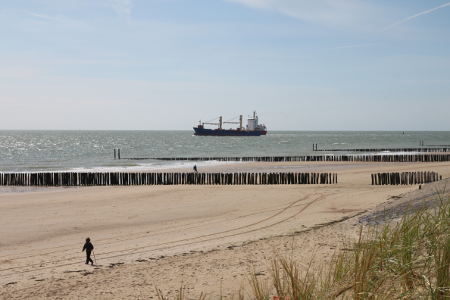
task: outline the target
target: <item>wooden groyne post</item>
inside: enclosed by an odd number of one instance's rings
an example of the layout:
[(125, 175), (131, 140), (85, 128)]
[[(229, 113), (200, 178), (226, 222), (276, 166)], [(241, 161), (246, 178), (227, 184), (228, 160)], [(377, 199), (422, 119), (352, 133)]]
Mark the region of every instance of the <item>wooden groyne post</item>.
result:
[(381, 152), (416, 152), (423, 153), (421, 152), (430, 153), (428, 152), (435, 153), (450, 152), (450, 147), (446, 147), (442, 146), (443, 147), (414, 147), (392, 148), (339, 148), (319, 149), (315, 146), (314, 151), (323, 152), (374, 152), (372, 153)]
[(136, 185), (283, 185), (287, 184), (291, 185), (296, 184), (336, 184), (338, 180), (336, 173), (139, 173), (117, 172), (99, 172), (95, 173), (87, 172), (39, 172), (37, 173), (0, 173), (0, 186), (93, 186)]
[(114, 159), (119, 159), (119, 160), (121, 159), (120, 154), (120, 150), (121, 149), (117, 148), (118, 149), (114, 148)]
[(418, 171), (420, 172), (406, 172), (398, 173), (400, 172), (385, 173), (381, 173), (371, 174), (372, 185), (411, 185), (429, 183), (437, 181), (442, 180), (442, 176), (435, 172), (424, 172)]
[(226, 161), (249, 162), (446, 162), (450, 161), (450, 153), (421, 153), (419, 154), (394, 154), (390, 155), (376, 154), (346, 154), (340, 155), (336, 154), (316, 155), (284, 156), (265, 156), (243, 157), (134, 157), (123, 158), (121, 159), (136, 160), (147, 160), (145, 159), (168, 161)]

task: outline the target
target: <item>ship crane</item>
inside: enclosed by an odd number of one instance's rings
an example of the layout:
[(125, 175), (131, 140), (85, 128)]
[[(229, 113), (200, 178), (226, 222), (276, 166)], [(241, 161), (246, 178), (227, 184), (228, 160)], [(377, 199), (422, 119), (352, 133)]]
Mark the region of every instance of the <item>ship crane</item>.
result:
[(203, 124), (200, 120), (199, 124), (200, 123), (203, 125), (214, 125), (218, 126), (219, 129), (222, 129), (224, 121), (223, 123), (223, 119), (221, 115), (219, 118), (219, 122), (218, 123), (214, 122), (203, 122)]
[(222, 123), (227, 124), (239, 124), (239, 130), (242, 130), (243, 128), (243, 117), (241, 114), (239, 117), (239, 121), (227, 121)]

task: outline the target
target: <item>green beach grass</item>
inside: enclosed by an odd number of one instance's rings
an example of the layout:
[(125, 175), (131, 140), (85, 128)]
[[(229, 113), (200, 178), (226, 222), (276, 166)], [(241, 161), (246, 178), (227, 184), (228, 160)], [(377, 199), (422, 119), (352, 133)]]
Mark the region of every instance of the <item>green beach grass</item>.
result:
[[(361, 227), (358, 239), (334, 254), (330, 264), (319, 270), (312, 268), (312, 263), (306, 267), (297, 263), (292, 258), (280, 257), (274, 258), (271, 264), (270, 279), (261, 279), (254, 273), (249, 276), (250, 289), (246, 292), (242, 289), (236, 293), (234, 299), (281, 300), (348, 299), (431, 299), (439, 300), (450, 299), (450, 198), (440, 199), (440, 204), (436, 209), (421, 210), (403, 217), (398, 221), (375, 227), (369, 226)], [(186, 296), (185, 288), (181, 287), (177, 294), (177, 299), (210, 299), (204, 294), (194, 298)], [(158, 289), (159, 300), (169, 299)]]
[(358, 240), (349, 246), (347, 250), (336, 253), (329, 268), (318, 271), (314, 271), (309, 268), (305, 270), (293, 261), (286, 258), (275, 258), (272, 264), (272, 274), (271, 283), (266, 290), (263, 283), (254, 275), (251, 280), (254, 294), (249, 298), (261, 300), (274, 298), (285, 299), (392, 299), (434, 299), (439, 300), (450, 299), (450, 199), (441, 199), (441, 203), (437, 209), (431, 210), (421, 210), (413, 214), (402, 217), (400, 221), (395, 224), (388, 224), (381, 227), (369, 227), (361, 228)]

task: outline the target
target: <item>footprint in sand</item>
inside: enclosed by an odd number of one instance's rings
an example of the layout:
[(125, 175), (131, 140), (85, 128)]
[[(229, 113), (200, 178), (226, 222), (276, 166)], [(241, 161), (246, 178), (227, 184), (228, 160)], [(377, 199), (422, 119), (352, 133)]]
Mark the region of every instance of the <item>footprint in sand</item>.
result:
[(62, 273), (76, 273), (83, 272), (83, 270), (67, 270)]
[(125, 264), (121, 262), (117, 263), (111, 263), (109, 266), (109, 268), (113, 268), (120, 265), (121, 265)]

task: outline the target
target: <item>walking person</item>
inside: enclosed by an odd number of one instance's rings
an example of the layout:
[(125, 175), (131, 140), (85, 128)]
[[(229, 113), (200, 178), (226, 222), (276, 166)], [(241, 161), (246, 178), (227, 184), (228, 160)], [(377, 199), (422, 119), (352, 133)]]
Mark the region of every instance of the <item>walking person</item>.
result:
[(86, 251), (86, 264), (90, 264), (88, 263), (90, 262), (92, 266), (94, 263), (90, 256), (91, 256), (91, 252), (93, 251), (94, 247), (92, 243), (90, 242), (90, 238), (86, 238), (86, 241), (81, 252)]
[(196, 173), (198, 173), (197, 167), (195, 164), (193, 167), (193, 171)]

